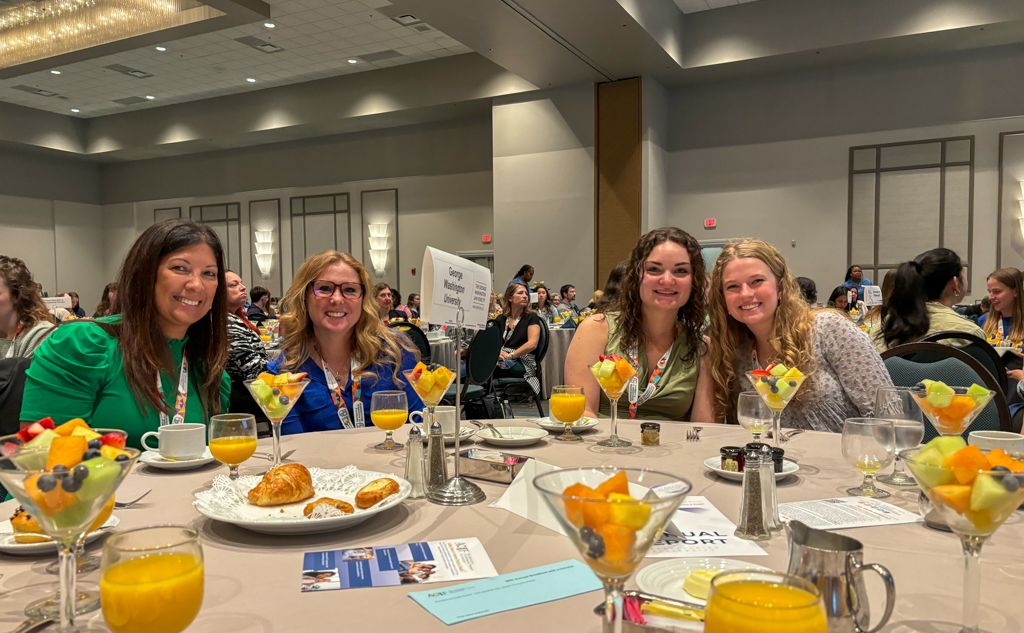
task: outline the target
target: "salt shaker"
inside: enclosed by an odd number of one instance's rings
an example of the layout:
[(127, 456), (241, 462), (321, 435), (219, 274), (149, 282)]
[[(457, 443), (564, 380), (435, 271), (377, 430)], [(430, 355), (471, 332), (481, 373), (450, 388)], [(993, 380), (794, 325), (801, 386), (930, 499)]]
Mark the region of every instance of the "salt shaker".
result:
[(778, 510), (777, 494), (774, 463), (771, 447), (766, 446), (761, 449), (760, 454), (761, 459), (758, 470), (760, 475), (760, 479), (763, 501), (763, 511), (766, 523), (770, 531), (781, 531), (783, 527)]
[(425, 480), (424, 454), (425, 450), (423, 434), (417, 426), (412, 425), (406, 447), (406, 458), (404, 476), (411, 484), (410, 498), (416, 499), (425, 497), (424, 478)]
[(762, 480), (760, 472), (762, 459), (762, 453), (758, 450), (748, 450), (745, 456), (745, 464), (743, 474), (742, 501), (740, 520), (735, 533), (736, 537), (748, 540), (765, 540), (770, 538), (771, 534), (765, 514), (765, 504), (763, 495)]
[(434, 421), (430, 427), (427, 444), (427, 453), (424, 465), (425, 478), (424, 485), (427, 490), (444, 485), (448, 479), (443, 433), (440, 421)]

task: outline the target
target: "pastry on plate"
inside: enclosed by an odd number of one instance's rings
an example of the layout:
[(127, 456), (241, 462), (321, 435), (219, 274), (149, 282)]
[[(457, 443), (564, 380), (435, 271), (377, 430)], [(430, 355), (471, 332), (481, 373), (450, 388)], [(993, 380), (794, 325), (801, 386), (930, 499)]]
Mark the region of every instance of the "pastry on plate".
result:
[(335, 516), (353, 514), (354, 510), (352, 505), (344, 501), (327, 497), (322, 497), (305, 505), (303, 513), (306, 517), (313, 518), (327, 518)]
[(52, 539), (44, 534), (42, 529), (37, 520), (33, 517), (25, 510), (19, 506), (10, 520), (13, 530), (15, 538), (15, 542), (24, 544), (31, 543), (37, 543), (51, 541)]
[(369, 508), (395, 493), (399, 492), (400, 488), (399, 484), (394, 479), (386, 478), (381, 478), (369, 482), (358, 491), (355, 498), (357, 507), (364, 509)]
[(311, 476), (307, 468), (300, 464), (290, 463), (271, 468), (257, 485), (248, 492), (248, 500), (250, 504), (258, 506), (270, 506), (287, 504), (302, 501), (313, 497), (314, 493)]

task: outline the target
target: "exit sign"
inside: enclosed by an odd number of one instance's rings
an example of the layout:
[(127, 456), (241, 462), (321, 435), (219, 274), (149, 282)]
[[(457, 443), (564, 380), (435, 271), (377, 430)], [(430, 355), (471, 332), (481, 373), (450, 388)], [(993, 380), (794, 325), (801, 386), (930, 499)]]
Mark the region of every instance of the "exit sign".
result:
[(714, 217), (708, 217), (704, 219), (704, 228), (707, 230), (714, 230), (717, 226), (717, 219)]
[(489, 244), (492, 242), (492, 238), (490, 234), (483, 234), (482, 237), (482, 243), (485, 244)]

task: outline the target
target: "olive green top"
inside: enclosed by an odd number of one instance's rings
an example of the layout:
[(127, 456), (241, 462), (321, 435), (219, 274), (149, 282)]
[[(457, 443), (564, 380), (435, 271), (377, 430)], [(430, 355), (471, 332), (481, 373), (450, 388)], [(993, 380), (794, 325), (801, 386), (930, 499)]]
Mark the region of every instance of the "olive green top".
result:
[[(123, 429), (128, 432), (128, 445), (139, 448), (141, 435), (159, 428), (159, 413), (147, 403), (141, 409), (128, 384), (119, 341), (101, 327), (88, 321), (66, 323), (59, 327), (36, 349), (33, 361), (27, 373), (20, 419), (32, 421), (49, 416), (58, 424), (74, 418), (82, 418), (94, 427)], [(162, 390), (172, 415), (183, 352), (187, 338), (179, 340), (167, 339), (174, 369), (173, 376), (161, 371)], [(201, 385), (190, 374), (185, 416), (185, 422), (206, 422), (200, 396)], [(230, 380), (225, 372), (222, 377), (220, 410), (226, 412), (229, 406)], [(119, 323), (121, 316), (97, 318), (103, 323)]]
[[(685, 337), (680, 334), (671, 348), (671, 352), (657, 389), (653, 396), (638, 407), (637, 419), (689, 420), (690, 412), (699, 371), (700, 359), (700, 349), (689, 362), (683, 360), (689, 349)], [(604, 354), (617, 354), (628, 358), (628, 350), (620, 349), (620, 333), (617, 324), (619, 312), (606, 313), (609, 334)], [(638, 373), (640, 395), (646, 390), (651, 371), (647, 366), (646, 354), (640, 353), (638, 357), (640, 366)], [(625, 419), (629, 417), (628, 389), (619, 400), (619, 419)], [(606, 416), (610, 414), (610, 403), (602, 391), (600, 399), (599, 415)]]

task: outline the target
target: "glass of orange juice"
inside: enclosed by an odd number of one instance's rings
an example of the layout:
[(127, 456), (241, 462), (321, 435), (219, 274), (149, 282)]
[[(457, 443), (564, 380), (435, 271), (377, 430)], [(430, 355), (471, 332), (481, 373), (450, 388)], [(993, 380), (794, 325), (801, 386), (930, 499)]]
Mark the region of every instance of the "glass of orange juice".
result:
[(803, 578), (770, 571), (737, 570), (718, 574), (712, 579), (709, 597), (705, 613), (705, 633), (827, 633), (827, 619), (821, 595), (816, 586)]
[(251, 414), (229, 413), (211, 416), (209, 424), (209, 448), (213, 457), (229, 467), (229, 477), (232, 481), (238, 478), (238, 468), (240, 464), (251, 457), (257, 448), (257, 430), (255, 416)]
[(572, 428), (582, 417), (585, 409), (586, 399), (582, 387), (565, 385), (554, 386), (549, 401), (549, 408), (551, 417), (564, 425), (565, 429), (564, 433), (555, 437), (554, 439), (571, 442), (581, 441), (581, 438), (572, 432)]
[(401, 427), (405, 422), (408, 416), (408, 406), (405, 391), (380, 391), (372, 394), (371, 405), (371, 420), (376, 427), (386, 430), (386, 437), (384, 441), (373, 446), (377, 450), (392, 451), (402, 449), (404, 445), (393, 440), (393, 431)]
[(198, 533), (190, 528), (173, 526), (139, 528), (114, 534), (104, 543), (100, 584), (102, 612), (106, 624), (113, 633), (180, 633), (193, 621), (202, 606), (204, 591), (204, 572), (203, 555)]

